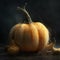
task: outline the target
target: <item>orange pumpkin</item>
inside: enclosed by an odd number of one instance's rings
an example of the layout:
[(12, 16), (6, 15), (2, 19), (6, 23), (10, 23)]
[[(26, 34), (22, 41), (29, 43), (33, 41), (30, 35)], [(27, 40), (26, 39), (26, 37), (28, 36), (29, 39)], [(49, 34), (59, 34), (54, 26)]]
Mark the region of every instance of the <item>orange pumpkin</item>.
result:
[[(49, 43), (49, 31), (47, 28), (44, 24), (40, 22), (32, 22), (32, 20), (29, 14), (28, 13), (25, 9), (18, 7), (18, 9), (19, 9), (25, 13), (25, 15), (28, 21), (28, 23), (19, 23), (19, 24), (17, 24), (15, 26), (14, 25), (9, 34), (9, 37), (10, 37), (10, 41), (14, 40), (15, 44), (19, 46), (18, 48), (15, 48), (17, 50), (11, 49), (12, 46), (14, 48), (13, 46), (14, 46), (14, 44), (12, 44), (10, 42), (11, 46), (8, 48), (8, 51), (10, 52), (11, 51), (13, 52), (13, 51), (16, 52), (16, 51), (19, 51), (19, 49), (20, 49), (20, 51), (35, 52), (35, 51), (43, 51), (44, 49), (46, 49), (46, 46), (47, 48), (50, 48), (50, 45), (47, 44)], [(53, 44), (51, 44), (51, 47)], [(17, 47), (17, 46), (15, 46), (15, 47)], [(47, 46), (49, 46), (49, 47), (47, 47)], [(18, 48), (20, 48), (18, 49)], [(10, 48), (10, 49), (9, 49)], [(51, 48), (52, 49), (52, 48)]]
[[(49, 33), (47, 29), (42, 23), (37, 22), (35, 23), (33, 22), (29, 24), (18, 24), (13, 27), (10, 33), (11, 33), (11, 36), (15, 35), (14, 36), (14, 39), (13, 40), (19, 45), (20, 45), (21, 50), (28, 51), (35, 51), (39, 49), (40, 50), (44, 48), (47, 44), (49, 39)], [(11, 38), (11, 39), (12, 39), (13, 38)]]
[[(45, 25), (41, 24), (43, 23), (37, 22), (32, 22), (30, 17), (28, 13), (25, 9), (19, 8), (24, 12), (25, 12), (28, 19), (29, 23), (25, 23), (21, 24), (22, 23), (17, 24), (11, 29), (10, 34), (10, 39), (15, 41), (20, 47), (21, 50), (26, 51), (35, 51), (44, 49), (47, 44), (48, 44), (49, 36), (49, 32)], [(13, 37), (15, 38), (12, 38)]]

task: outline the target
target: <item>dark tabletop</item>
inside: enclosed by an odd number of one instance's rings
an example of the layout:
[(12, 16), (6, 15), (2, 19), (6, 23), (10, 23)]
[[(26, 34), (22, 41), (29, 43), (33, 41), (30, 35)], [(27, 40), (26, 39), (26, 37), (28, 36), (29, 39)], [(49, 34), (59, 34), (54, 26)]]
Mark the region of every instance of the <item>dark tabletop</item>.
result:
[(30, 53), (20, 52), (19, 54), (15, 55), (10, 55), (5, 51), (5, 47), (1, 46), (0, 47), (0, 60), (60, 60), (60, 54), (55, 55), (54, 53), (54, 55), (50, 54), (44, 55), (45, 54), (41, 55), (36, 52), (34, 53)]

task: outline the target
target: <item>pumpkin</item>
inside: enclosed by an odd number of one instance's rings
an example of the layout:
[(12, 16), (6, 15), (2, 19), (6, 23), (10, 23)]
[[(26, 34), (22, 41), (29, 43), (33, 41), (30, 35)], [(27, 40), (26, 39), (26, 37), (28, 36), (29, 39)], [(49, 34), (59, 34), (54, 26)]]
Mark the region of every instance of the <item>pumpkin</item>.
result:
[[(48, 28), (42, 23), (41, 22), (32, 22), (32, 20), (29, 14), (26, 10), (25, 8), (18, 7), (19, 10), (21, 10), (22, 12), (24, 12), (25, 15), (28, 21), (28, 23), (19, 23), (13, 26), (12, 29), (10, 30), (10, 33), (9, 33), (9, 38), (11, 42), (13, 40), (13, 42), (14, 42), (13, 44), (10, 43), (10, 45), (9, 45), (8, 50), (11, 53), (11, 52), (14, 53), (19, 51), (26, 51), (26, 52), (45, 51), (46, 50), (56, 51), (56, 49), (53, 48), (54, 44), (53, 43), (49, 44), (49, 40), (50, 38), (49, 38), (49, 31)], [(15, 43), (15, 44), (14, 43)]]

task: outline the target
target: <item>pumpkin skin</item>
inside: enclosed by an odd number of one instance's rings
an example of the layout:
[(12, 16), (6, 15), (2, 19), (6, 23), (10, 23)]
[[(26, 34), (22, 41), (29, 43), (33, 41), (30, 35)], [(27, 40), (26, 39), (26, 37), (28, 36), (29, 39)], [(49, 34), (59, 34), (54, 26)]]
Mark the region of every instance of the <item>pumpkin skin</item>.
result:
[(49, 39), (49, 32), (45, 25), (39, 22), (33, 22), (29, 24), (24, 24), (26, 23), (22, 24), (17, 24), (11, 29), (10, 34), (10, 39), (13, 40), (14, 40), (14, 42), (18, 45), (19, 45), (20, 50), (23, 51), (29, 51), (27, 52), (32, 51), (32, 52), (36, 51), (40, 51), (44, 49), (48, 43)]

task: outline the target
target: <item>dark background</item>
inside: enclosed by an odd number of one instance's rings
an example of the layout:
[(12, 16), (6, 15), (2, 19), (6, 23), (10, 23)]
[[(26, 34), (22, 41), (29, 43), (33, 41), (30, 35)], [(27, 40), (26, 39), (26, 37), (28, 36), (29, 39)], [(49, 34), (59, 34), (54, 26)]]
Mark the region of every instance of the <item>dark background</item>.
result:
[(50, 32), (53, 38), (54, 36), (58, 45), (58, 43), (60, 43), (59, 39), (60, 41), (60, 0), (0, 0), (0, 43), (3, 44), (7, 44), (8, 40), (8, 36), (9, 32), (13, 25), (14, 25), (20, 22), (23, 22), (25, 19), (24, 15), (21, 13), (21, 14), (16, 10), (18, 6), (24, 6), (25, 2), (27, 2), (27, 4), (26, 8), (29, 12), (31, 16), (33, 21), (38, 21), (44, 23), (50, 31)]

